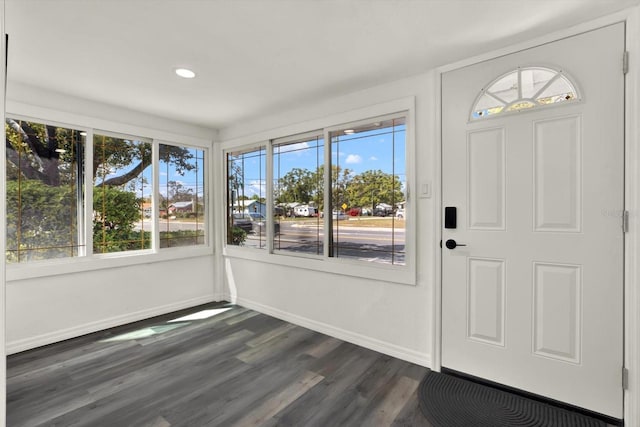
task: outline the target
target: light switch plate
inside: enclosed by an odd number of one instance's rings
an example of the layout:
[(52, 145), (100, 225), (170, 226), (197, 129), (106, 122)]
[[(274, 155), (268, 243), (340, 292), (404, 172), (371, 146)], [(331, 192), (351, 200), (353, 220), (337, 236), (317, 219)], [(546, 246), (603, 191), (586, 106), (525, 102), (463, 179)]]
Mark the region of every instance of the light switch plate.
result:
[(431, 196), (431, 183), (429, 182), (424, 182), (420, 184), (419, 193), (419, 197), (422, 198), (430, 198)]

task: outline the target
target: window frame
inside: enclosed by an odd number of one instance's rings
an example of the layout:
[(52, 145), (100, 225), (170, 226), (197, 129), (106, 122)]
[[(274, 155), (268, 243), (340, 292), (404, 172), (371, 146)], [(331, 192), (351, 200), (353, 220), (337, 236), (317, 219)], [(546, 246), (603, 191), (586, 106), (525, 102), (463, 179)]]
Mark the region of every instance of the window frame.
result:
[[(17, 114), (5, 113), (5, 124), (7, 118), (48, 126), (54, 126), (60, 128), (75, 130), (82, 132), (86, 132), (84, 146), (83, 167), (82, 174), (76, 174), (76, 185), (78, 189), (86, 188), (82, 192), (82, 200), (76, 200), (77, 218), (76, 230), (77, 248), (77, 256), (46, 259), (21, 263), (6, 263), (6, 252), (5, 255), (5, 263), (10, 270), (22, 265), (27, 266), (41, 263), (54, 262), (58, 260), (77, 259), (83, 256), (86, 256), (87, 250), (86, 231), (88, 227), (86, 217), (87, 198), (86, 187), (83, 181), (86, 175), (87, 161), (87, 148), (89, 139), (89, 129), (82, 126), (65, 123), (52, 120), (48, 120)], [(6, 235), (8, 224), (5, 224), (4, 231)], [(84, 206), (81, 205), (84, 200)], [(6, 193), (5, 196), (5, 204), (6, 202)], [(6, 179), (6, 176), (2, 179)]]
[[(33, 278), (53, 276), (159, 262), (185, 258), (214, 255), (214, 242), (216, 238), (214, 230), (214, 210), (209, 205), (211, 192), (214, 187), (212, 180), (213, 174), (210, 168), (214, 151), (212, 141), (196, 137), (178, 135), (157, 130), (123, 124), (106, 120), (89, 118), (42, 108), (37, 108), (27, 114), (8, 111), (5, 116), (15, 119), (76, 130), (86, 132), (84, 156), (85, 168), (83, 186), (84, 206), (83, 217), (78, 226), (83, 222), (84, 243), (85, 249), (76, 256), (7, 264), (6, 273), (7, 281), (19, 281)], [(158, 162), (159, 144), (170, 145), (196, 149), (204, 151), (204, 178), (206, 186), (204, 196), (208, 209), (205, 213), (204, 225), (205, 229), (205, 243), (200, 245), (166, 248), (159, 248), (159, 228), (154, 222), (151, 249), (106, 253), (93, 253), (93, 185), (87, 185), (89, 178), (93, 184), (91, 165), (93, 160), (93, 137), (96, 133), (102, 135), (152, 142), (152, 156), (153, 198), (157, 198), (155, 191), (158, 187), (154, 176), (159, 173)], [(45, 119), (41, 117), (51, 117), (54, 119)]]
[[(333, 154), (332, 152), (333, 142), (331, 138), (332, 133), (339, 132), (347, 128), (354, 128), (380, 121), (381, 122), (396, 119), (401, 117), (405, 118), (405, 141), (404, 145), (405, 155), (405, 167), (407, 182), (405, 201), (407, 207), (410, 203), (409, 198), (409, 174), (408, 169), (409, 159), (408, 155), (409, 127), (409, 112), (405, 111), (368, 118), (329, 127), (324, 129), (324, 139), (329, 142), (325, 144), (325, 165), (329, 165), (333, 166)], [(325, 169), (324, 183), (329, 183), (329, 191), (325, 191), (325, 198), (324, 202), (325, 206), (331, 206), (332, 189), (333, 185), (331, 178), (331, 167)], [(335, 259), (340, 259), (352, 262), (362, 263), (363, 261), (354, 260), (347, 257), (334, 256), (330, 256), (331, 247), (326, 240), (325, 243), (325, 252), (324, 257)], [(333, 213), (330, 218), (326, 215), (324, 232), (326, 237), (329, 233), (333, 233)], [(408, 253), (407, 238), (409, 235), (408, 226), (410, 221), (405, 221), (405, 258)], [(406, 265), (392, 264), (393, 267), (402, 268)], [(415, 217), (414, 213), (409, 217)]]
[[(210, 197), (209, 198), (211, 184), (209, 179), (212, 175), (210, 169), (211, 162), (210, 160), (211, 150), (207, 147), (196, 146), (192, 144), (188, 144), (158, 139), (153, 139), (152, 154), (152, 165), (158, 165), (154, 168), (152, 177), (153, 183), (153, 188), (159, 191), (153, 191), (151, 200), (152, 206), (151, 220), (154, 239), (152, 243), (152, 248), (154, 252), (177, 251), (183, 251), (192, 248), (210, 247), (213, 240), (211, 236), (213, 227), (211, 226), (212, 210), (209, 205)], [(203, 183), (204, 187), (203, 196), (203, 203), (205, 207), (203, 223), (204, 237), (204, 241), (202, 245), (181, 246), (160, 248), (160, 222), (158, 204), (159, 203), (158, 196), (160, 188), (160, 158), (159, 160), (160, 145), (168, 145), (176, 147), (201, 150), (203, 151)]]
[[(275, 170), (274, 157), (274, 150), (275, 146), (286, 145), (292, 143), (294, 144), (308, 139), (320, 137), (325, 138), (326, 136), (323, 128), (298, 134), (286, 136), (269, 140), (267, 150), (271, 154), (267, 156), (267, 204), (268, 202), (267, 211), (267, 224), (274, 224), (274, 205), (275, 201), (273, 192), (274, 188), (274, 174)], [(309, 254), (293, 251), (279, 250), (276, 252), (274, 245), (275, 231), (273, 226), (267, 228), (267, 234), (270, 235), (268, 249), (270, 254), (278, 256), (289, 256), (313, 259), (322, 259), (326, 257), (326, 240), (322, 239), (323, 245), (323, 252), (321, 255), (315, 254)], [(326, 152), (327, 148), (326, 139), (324, 139), (322, 154), (323, 164), (326, 164)], [(325, 225), (326, 221), (322, 221), (323, 225), (323, 232), (326, 233)], [(326, 184), (326, 169), (324, 180)], [(326, 203), (326, 199), (322, 203)]]
[[(105, 258), (120, 257), (129, 254), (133, 255), (153, 253), (155, 249), (155, 243), (157, 239), (157, 226), (152, 223), (151, 237), (152, 241), (149, 249), (141, 249), (102, 253), (95, 253), (93, 250), (93, 221), (89, 221), (93, 214), (94, 209), (93, 204), (93, 192), (94, 186), (93, 181), (95, 178), (91, 173), (91, 185), (86, 185), (86, 180), (89, 175), (85, 173), (85, 187), (87, 195), (86, 214), (85, 221), (87, 222), (86, 226), (87, 252), (85, 256), (89, 256), (99, 258)], [(91, 156), (85, 159), (88, 165), (93, 165), (93, 156), (95, 152), (93, 138), (97, 135), (121, 139), (133, 140), (151, 144), (152, 154), (152, 160), (150, 165), (152, 168), (152, 202), (154, 209), (155, 188), (153, 178), (158, 169), (157, 164), (153, 162), (157, 155), (157, 146), (151, 138), (137, 136), (116, 132), (99, 129), (92, 129), (90, 146)], [(89, 247), (89, 240), (91, 245)]]
[[(468, 123), (473, 123), (501, 117), (514, 114), (521, 114), (551, 108), (558, 108), (564, 106), (582, 102), (583, 99), (581, 87), (573, 76), (567, 71), (561, 67), (543, 62), (530, 64), (522, 65), (502, 73), (483, 86), (478, 93), (471, 104), (467, 120)], [(499, 112), (492, 114), (474, 117), (474, 113), (478, 111), (477, 106), (484, 95), (488, 95), (494, 99), (499, 100), (489, 91), (493, 86), (506, 77), (517, 73), (517, 87), (519, 97), (512, 101), (507, 102), (501, 99), (500, 102), (504, 102), (504, 106)], [(524, 71), (538, 69), (555, 73), (555, 75), (540, 89), (530, 97), (526, 97), (522, 95), (521, 75)], [(575, 92), (575, 97), (562, 102), (558, 102), (543, 104), (536, 102), (540, 99), (533, 96), (542, 94), (544, 90), (552, 85), (556, 80), (563, 80), (567, 82)], [(526, 108), (517, 108), (511, 109), (509, 108), (523, 102), (530, 102), (533, 106)]]
[[(243, 137), (221, 143), (220, 147), (225, 163), (224, 182), (220, 185), (226, 189), (226, 153), (258, 146), (267, 142), (267, 220), (270, 225), (273, 219), (273, 142), (281, 143), (287, 140), (295, 140), (306, 135), (314, 134), (321, 130), (324, 138), (324, 164), (328, 164), (327, 157), (331, 155), (329, 132), (362, 123), (368, 123), (377, 119), (404, 116), (406, 121), (405, 156), (406, 188), (405, 265), (393, 265), (327, 256), (328, 244), (323, 245), (325, 253), (321, 256), (282, 252), (274, 253), (272, 245), (272, 226), (266, 228), (271, 235), (267, 242), (269, 246), (267, 251), (228, 245), (225, 238), (222, 245), (222, 255), (226, 257), (250, 260), (278, 265), (324, 272), (373, 280), (415, 286), (417, 282), (416, 247), (416, 232), (417, 226), (416, 201), (412, 191), (415, 185), (415, 97), (411, 96), (346, 112), (326, 116), (322, 118), (262, 132), (256, 135)], [(323, 221), (325, 237), (328, 231), (330, 221)], [(218, 211), (222, 213), (222, 223), (226, 224), (226, 213), (224, 208)], [(325, 167), (325, 185), (330, 171)], [(329, 193), (325, 191), (325, 207)], [(226, 225), (223, 229), (226, 237)]]

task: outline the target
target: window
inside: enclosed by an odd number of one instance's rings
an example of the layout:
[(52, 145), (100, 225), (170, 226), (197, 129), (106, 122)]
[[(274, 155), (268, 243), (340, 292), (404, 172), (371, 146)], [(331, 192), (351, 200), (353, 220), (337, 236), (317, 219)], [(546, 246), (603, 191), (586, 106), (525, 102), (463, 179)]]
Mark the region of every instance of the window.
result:
[[(174, 247), (203, 246), (207, 244), (206, 228), (208, 211), (206, 207), (206, 149), (155, 142), (138, 137), (132, 137), (27, 120), (7, 118), (5, 122), (6, 137), (7, 235), (6, 261), (13, 264), (97, 254), (118, 253)], [(154, 185), (154, 171), (160, 172)], [(154, 154), (158, 160), (153, 164)]]
[[(268, 151), (264, 147), (227, 153), (227, 244), (269, 249), (272, 254), (353, 260), (386, 265), (403, 266), (407, 264), (405, 231), (407, 174), (406, 167), (406, 113), (400, 113), (272, 140)], [(270, 164), (270, 198), (264, 199), (265, 164)], [(264, 228), (270, 229), (274, 239), (267, 245)], [(268, 216), (273, 218), (272, 224), (268, 224)], [(256, 230), (255, 221), (261, 225)]]
[(132, 138), (123, 138), (98, 134), (94, 134), (93, 176), (93, 253), (105, 253), (147, 249), (151, 248), (151, 232), (148, 222), (144, 221), (145, 204), (150, 204), (152, 199), (152, 190), (151, 143)]
[(274, 175), (273, 188), (273, 196), (277, 231), (274, 235), (274, 251), (286, 251), (317, 255), (323, 255), (324, 248), (323, 239), (324, 234), (322, 221), (320, 215), (324, 205), (324, 145), (322, 133), (303, 137), (297, 137), (292, 140), (286, 140), (274, 141), (273, 148)]
[(84, 172), (84, 142), (86, 133), (78, 130), (63, 127), (7, 118), (5, 124), (7, 149), (6, 160), (6, 191), (7, 221), (6, 262), (11, 263), (20, 263), (30, 261), (79, 256), (83, 251), (83, 228), (81, 219), (84, 208), (84, 201), (82, 189), (82, 179)]
[(470, 119), (475, 120), (509, 112), (514, 112), (557, 104), (576, 101), (580, 99), (577, 87), (563, 72), (544, 67), (529, 67), (527, 68), (519, 68), (496, 79), (480, 92), (472, 109)]
[[(204, 150), (186, 147), (159, 144), (159, 182), (160, 186), (158, 207), (160, 248), (168, 247), (201, 245), (205, 243), (205, 228), (206, 208), (205, 199)], [(152, 206), (150, 200), (146, 200), (143, 206), (145, 223), (151, 219)]]
[[(368, 122), (355, 126), (346, 126), (330, 132), (331, 146), (331, 172), (330, 177), (331, 205), (329, 221), (332, 223), (329, 256), (392, 264), (405, 264), (405, 217), (404, 213), (406, 180), (405, 157), (406, 125), (404, 117), (393, 118)], [(325, 210), (325, 214), (329, 217), (329, 210)]]
[(249, 150), (227, 153), (227, 243), (231, 245), (238, 245), (262, 249), (266, 248), (266, 238), (267, 228), (266, 219), (267, 215), (266, 192), (266, 147), (261, 147)]

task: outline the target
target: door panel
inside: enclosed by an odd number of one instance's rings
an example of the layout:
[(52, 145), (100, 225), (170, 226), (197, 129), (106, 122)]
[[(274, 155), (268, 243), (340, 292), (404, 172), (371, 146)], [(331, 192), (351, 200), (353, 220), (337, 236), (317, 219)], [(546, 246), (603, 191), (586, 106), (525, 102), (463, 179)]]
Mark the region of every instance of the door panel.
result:
[[(458, 207), (457, 229), (443, 229), (443, 240), (453, 239), (466, 246), (442, 249), (442, 366), (622, 419), (621, 369), (623, 364), (623, 237), (620, 215), (623, 209), (624, 122), (624, 78), (620, 67), (624, 48), (624, 24), (618, 24), (446, 73), (442, 76), (443, 206)], [(536, 65), (562, 70), (580, 88), (581, 100), (469, 121), (470, 109), (483, 86), (513, 69)], [(542, 83), (536, 82), (531, 72), (512, 82), (514, 88), (521, 84), (523, 93), (533, 93)], [(504, 95), (513, 97), (513, 91), (506, 87)]]

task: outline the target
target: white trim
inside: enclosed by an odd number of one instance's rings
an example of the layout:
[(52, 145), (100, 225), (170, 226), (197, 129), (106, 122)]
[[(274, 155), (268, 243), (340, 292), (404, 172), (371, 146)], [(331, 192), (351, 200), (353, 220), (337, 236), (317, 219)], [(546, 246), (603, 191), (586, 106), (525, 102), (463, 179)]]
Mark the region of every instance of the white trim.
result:
[(46, 277), (88, 271), (94, 271), (134, 265), (148, 264), (173, 260), (200, 257), (209, 257), (214, 255), (212, 247), (201, 245), (199, 246), (168, 248), (164, 248), (155, 254), (149, 251), (135, 251), (114, 253), (113, 256), (103, 257), (97, 255), (90, 257), (78, 257), (38, 261), (27, 263), (9, 265), (6, 270), (6, 278), (8, 282), (41, 277)]
[[(631, 231), (627, 235), (625, 241), (625, 365), (629, 371), (629, 387), (624, 393), (624, 418), (625, 426), (640, 426), (640, 290), (638, 284), (640, 276), (640, 151), (638, 144), (640, 137), (640, 121), (637, 117), (640, 113), (640, 71), (638, 62), (634, 62), (634, 58), (640, 58), (640, 7), (635, 7), (528, 41), (436, 68), (437, 103), (436, 114), (438, 169), (436, 179), (440, 181), (440, 185), (433, 185), (441, 190), (442, 147), (441, 122), (441, 78), (444, 73), (556, 41), (620, 22), (626, 22), (626, 41), (630, 64), (625, 84), (625, 197), (626, 209), (631, 212)], [(430, 369), (437, 370), (441, 369), (442, 341), (442, 327), (441, 323), (442, 305), (441, 299), (442, 287), (441, 256), (440, 248), (438, 248), (436, 260), (436, 278), (432, 295), (434, 299), (434, 309), (433, 318), (434, 326), (432, 358), (434, 362)], [(436, 215), (437, 236), (441, 236), (442, 193), (437, 198)], [(622, 57), (620, 61), (622, 73)]]
[(234, 303), (239, 305), (268, 315), (315, 331), (357, 345), (403, 360), (419, 365), (427, 367), (431, 364), (429, 355), (367, 336), (356, 333), (305, 317), (300, 316), (247, 299), (238, 297)]
[(437, 372), (441, 372), (442, 320), (442, 250), (441, 246), (442, 238), (442, 214), (443, 210), (442, 189), (442, 114), (441, 110), (442, 104), (442, 73), (435, 73), (434, 84), (435, 104), (434, 108), (435, 116), (435, 124), (434, 128), (435, 154), (436, 159), (435, 164), (433, 192), (433, 211), (434, 223), (432, 224), (434, 233), (436, 246), (433, 279), (432, 296), (432, 364), (430, 368)]
[(395, 266), (378, 263), (331, 257), (315, 257), (303, 254), (299, 255), (291, 252), (269, 254), (263, 249), (235, 246), (229, 245), (223, 248), (223, 258), (236, 258), (289, 267), (297, 269), (303, 269), (345, 276), (349, 276), (397, 284), (416, 286), (416, 272), (407, 266)]
[(212, 294), (208, 296), (200, 297), (130, 313), (101, 320), (61, 330), (7, 343), (7, 353), (12, 354), (73, 338), (122, 325), (131, 323), (180, 310), (222, 300), (223, 294)]
[(637, 117), (640, 113), (640, 62), (636, 59), (640, 57), (640, 6), (628, 15), (626, 23), (626, 48), (629, 52), (629, 70), (625, 78), (625, 209), (630, 211), (630, 230), (625, 237), (625, 338), (625, 366), (628, 370), (628, 388), (624, 393), (624, 408), (625, 426), (640, 426), (640, 291), (639, 287), (640, 277), (639, 263), (640, 255), (640, 150), (638, 146), (640, 138), (640, 121)]

